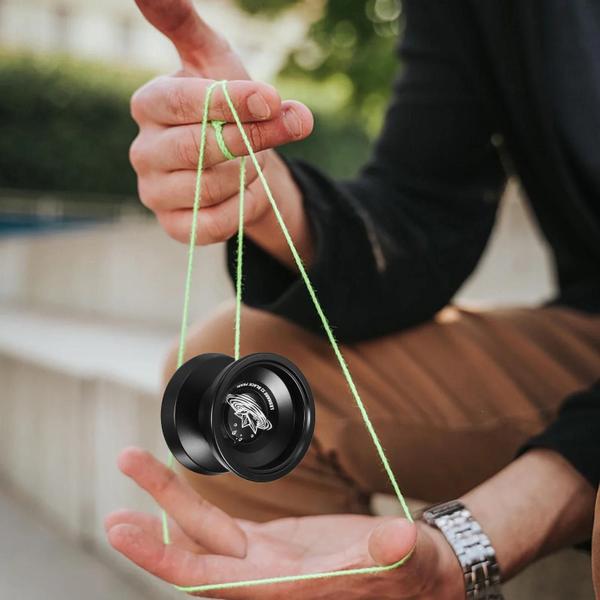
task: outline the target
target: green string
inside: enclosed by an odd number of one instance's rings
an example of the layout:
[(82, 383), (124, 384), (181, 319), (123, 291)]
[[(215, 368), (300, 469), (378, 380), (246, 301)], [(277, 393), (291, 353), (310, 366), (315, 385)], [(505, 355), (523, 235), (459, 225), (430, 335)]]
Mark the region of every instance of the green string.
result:
[(222, 130), (227, 121), (213, 120), (211, 124), (215, 133), (216, 142), (222, 154), (229, 160), (235, 160), (235, 155), (230, 151), (225, 142), (223, 137)]
[[(208, 115), (211, 96), (218, 82), (214, 82), (207, 90), (204, 104), (200, 140), (198, 164), (196, 176), (190, 235), (188, 250), (188, 257), (183, 300), (183, 304), (177, 363), (178, 369), (184, 361), (187, 332), (189, 317), (189, 309), (194, 260), (194, 253), (197, 237), (197, 224), (201, 195), (201, 186), (206, 143), (206, 133), (208, 122)], [(171, 543), (167, 512), (162, 509), (161, 514), (163, 541), (166, 545)], [(174, 465), (174, 456), (169, 452), (167, 463), (168, 468), (172, 469)]]
[[(188, 255), (188, 265), (185, 284), (183, 310), (179, 344), (178, 367), (183, 365), (188, 321), (194, 249), (196, 244), (197, 221), (201, 198), (201, 183), (205, 152), (210, 100), (214, 89), (220, 85), (251, 160), (289, 248), (299, 273), (306, 287), (357, 407), (406, 518), (410, 523), (414, 522), (409, 508), (401, 491), (383, 447), (368, 414), (334, 334), (286, 225), (234, 105), (229, 94), (226, 81), (212, 83), (205, 94), (197, 172)], [(275, 577), (186, 587), (174, 586), (180, 591), (195, 593), (271, 584), (296, 582), (345, 576), (383, 573), (401, 567), (410, 557), (412, 552), (399, 561), (389, 565)], [(245, 157), (241, 161), (236, 267), (236, 304), (234, 330), (235, 359), (239, 359), (240, 347), (243, 260), (245, 168)], [(220, 122), (215, 128), (221, 135), (217, 135), (217, 142), (225, 158), (232, 156), (223, 139)], [(169, 545), (170, 537), (166, 512), (162, 510), (163, 542)], [(173, 457), (170, 453), (168, 467), (173, 467)]]
[(240, 358), (241, 313), (243, 286), (243, 249), (244, 227), (244, 208), (245, 192), (246, 170), (246, 157), (241, 158), (240, 171), (239, 204), (238, 226), (236, 256), (236, 295), (235, 310), (234, 333), (234, 357), (236, 361)]
[(236, 588), (266, 585), (323, 579), (328, 579), (345, 576), (353, 576), (375, 574), (391, 571), (405, 564), (411, 557), (414, 551), (413, 548), (404, 558), (397, 562), (390, 565), (349, 569), (341, 570), (274, 577), (250, 580), (187, 587), (181, 586), (173, 586), (179, 590), (187, 593), (206, 592), (220, 590), (236, 589)]

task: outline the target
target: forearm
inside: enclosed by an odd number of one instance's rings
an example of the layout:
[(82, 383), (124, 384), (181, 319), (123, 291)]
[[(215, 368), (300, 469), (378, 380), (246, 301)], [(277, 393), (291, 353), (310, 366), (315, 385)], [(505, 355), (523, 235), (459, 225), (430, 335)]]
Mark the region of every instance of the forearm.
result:
[[(296, 248), (305, 266), (310, 267), (314, 257), (314, 246), (309, 224), (309, 220), (304, 207), (302, 192), (291, 176), (284, 162), (274, 151), (267, 155), (263, 171), (270, 184), (272, 193)], [(272, 256), (285, 266), (296, 272), (297, 268), (289, 247), (273, 210), (269, 207), (260, 220), (247, 226), (247, 234), (260, 248)], [(262, 186), (262, 181), (256, 180), (252, 186)], [(277, 177), (272, 172), (280, 173)], [(281, 177), (282, 171), (286, 175)]]
[(504, 579), (509, 579), (533, 561), (558, 549), (583, 541), (591, 535), (593, 521), (595, 494), (591, 485), (564, 459), (557, 453), (546, 450), (534, 450), (525, 454), (495, 476), (467, 494), (461, 499), (480, 523), (493, 544)]

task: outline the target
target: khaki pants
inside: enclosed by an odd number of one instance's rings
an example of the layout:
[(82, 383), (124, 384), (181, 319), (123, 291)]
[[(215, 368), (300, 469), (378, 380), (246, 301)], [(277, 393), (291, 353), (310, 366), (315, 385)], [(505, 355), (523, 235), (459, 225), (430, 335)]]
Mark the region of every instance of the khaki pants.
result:
[[(509, 463), (521, 444), (552, 421), (567, 394), (586, 388), (600, 377), (600, 318), (561, 308), (522, 309), (476, 312), (447, 308), (430, 322), (393, 335), (343, 347), (343, 351), (403, 491), (407, 496), (429, 502), (457, 497), (488, 478)], [(299, 366), (313, 387), (317, 409), (315, 439), (305, 459), (289, 476), (268, 484), (253, 484), (230, 475), (203, 478), (186, 471), (185, 475), (204, 497), (234, 515), (255, 520), (266, 520), (283, 516), (349, 512), (368, 513), (372, 493), (390, 493), (390, 487), (328, 342), (276, 316), (246, 308), (242, 318), (242, 354), (265, 351), (283, 354)], [(208, 352), (232, 353), (233, 307), (225, 307), (190, 334), (187, 356)], [(174, 369), (173, 357), (167, 371)]]

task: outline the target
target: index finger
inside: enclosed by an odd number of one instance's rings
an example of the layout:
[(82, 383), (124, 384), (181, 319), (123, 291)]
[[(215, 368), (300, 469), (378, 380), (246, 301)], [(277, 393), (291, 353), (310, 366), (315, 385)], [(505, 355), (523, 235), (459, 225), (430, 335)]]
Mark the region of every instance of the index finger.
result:
[(247, 544), (246, 535), (231, 517), (205, 500), (171, 470), (157, 460), (148, 452), (135, 448), (128, 448), (122, 452), (119, 458), (119, 467), (123, 473), (133, 479), (139, 486), (150, 494), (156, 501), (177, 523), (186, 535), (201, 545), (209, 552), (241, 558), (245, 557)]
[[(132, 115), (138, 123), (150, 121), (166, 126), (191, 124), (201, 122), (207, 90), (215, 81), (193, 77), (166, 77), (162, 76), (153, 80), (138, 90), (133, 96), (131, 102)], [(281, 100), (277, 91), (269, 84), (244, 80), (228, 81), (227, 88), (241, 120), (247, 122), (268, 120), (278, 115), (281, 109)], [(221, 86), (217, 86), (212, 93), (209, 110), (209, 119), (233, 122), (233, 116), (224, 96)]]
[(150, 573), (170, 583), (179, 586), (216, 585), (229, 578), (240, 579), (246, 574), (245, 561), (230, 557), (210, 555), (198, 555), (187, 550), (171, 544), (166, 546), (139, 526), (131, 524), (116, 524), (107, 531), (108, 540), (112, 546), (136, 564)]
[(172, 41), (176, 48), (186, 69), (192, 72), (200, 72), (215, 77), (222, 77), (248, 79), (249, 75), (238, 57), (232, 52), (228, 43), (209, 26), (200, 16), (190, 0), (134, 0), (147, 21)]

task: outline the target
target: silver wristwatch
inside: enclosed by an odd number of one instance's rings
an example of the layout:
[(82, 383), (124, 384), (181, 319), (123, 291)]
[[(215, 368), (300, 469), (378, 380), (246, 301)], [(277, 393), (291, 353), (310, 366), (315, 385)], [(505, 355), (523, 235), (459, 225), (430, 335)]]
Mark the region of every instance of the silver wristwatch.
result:
[(463, 571), (466, 595), (466, 600), (503, 600), (501, 589), (501, 575), (494, 550), (488, 537), (484, 534), (480, 525), (472, 516), (469, 510), (460, 501), (452, 501), (446, 503), (435, 505), (424, 510), (421, 517), (427, 524), (440, 530), (454, 551), (459, 561)]

